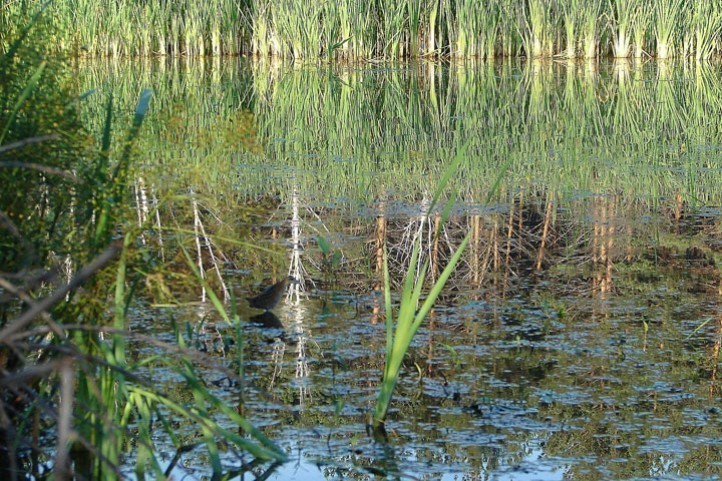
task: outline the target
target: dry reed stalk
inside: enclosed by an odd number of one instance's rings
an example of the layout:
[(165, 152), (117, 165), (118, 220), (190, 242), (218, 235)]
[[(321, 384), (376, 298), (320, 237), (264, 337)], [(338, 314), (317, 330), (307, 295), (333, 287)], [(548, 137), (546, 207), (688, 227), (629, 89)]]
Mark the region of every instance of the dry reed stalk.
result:
[(600, 214), (601, 216), (599, 224), (599, 238), (600, 242), (599, 245), (599, 261), (597, 274), (599, 283), (598, 285), (601, 293), (605, 293), (606, 289), (605, 276), (608, 259), (608, 255), (606, 237), (606, 232), (605, 223), (608, 221), (607, 208), (606, 204), (600, 199)]
[[(375, 273), (379, 274), (376, 278), (373, 288), (376, 292), (383, 290), (382, 279), (384, 252), (384, 247), (387, 241), (387, 220), (385, 214), (385, 203), (381, 202), (379, 208), (379, 214), (376, 220), (376, 228), (374, 242)], [(371, 324), (374, 325), (378, 323), (383, 310), (383, 307), (378, 298), (375, 298), (373, 303)]]
[(712, 348), (712, 352), (710, 357), (712, 361), (712, 371), (711, 373), (709, 391), (710, 397), (716, 397), (719, 391), (717, 384), (717, 376), (720, 354), (720, 350), (722, 339), (722, 316), (718, 317), (716, 339)]
[(684, 207), (685, 203), (681, 195), (677, 194), (675, 197), (675, 201), (674, 216), (676, 233), (679, 234), (680, 232), (680, 222), (682, 218), (684, 211)]
[[(191, 190), (194, 221), (194, 230), (197, 254), (198, 258), (198, 268), (202, 279), (206, 279), (202, 253), (204, 245), (208, 253), (211, 260), (212, 266), (220, 283), (225, 300), (230, 300), (230, 292), (221, 273), (219, 258), (215, 253), (213, 249), (213, 244), (205, 229), (205, 227), (201, 219), (197, 201)], [(202, 286), (202, 300), (206, 301), (206, 291), (205, 286)], [(223, 257), (222, 251), (219, 256)], [(201, 244), (201, 238), (203, 241)]]
[(494, 256), (494, 269), (497, 273), (500, 268), (500, 259), (499, 252), (500, 252), (498, 231), (500, 227), (498, 216), (495, 216), (494, 223), (492, 231), (492, 241)]
[(380, 213), (376, 220), (375, 250), (376, 266), (376, 272), (379, 273), (383, 270), (383, 251), (387, 236), (387, 221), (384, 212), (384, 204), (382, 203), (380, 207)]
[(550, 229), (552, 215), (554, 202), (552, 195), (548, 200), (545, 215), (542, 233), (540, 246), (538, 251), (535, 269), (538, 273), (541, 270)]
[(476, 289), (478, 289), (480, 285), (479, 281), (480, 275), (479, 271), (480, 241), (480, 215), (471, 215), (471, 227), (472, 237), (470, 242), (471, 256), (470, 266), (472, 277), (472, 286)]
[(634, 251), (632, 243), (633, 229), (631, 225), (632, 224), (628, 224), (625, 229), (627, 237), (627, 245), (625, 259), (626, 262), (632, 262), (634, 258)]
[(605, 281), (604, 285), (603, 292), (608, 293), (612, 291), (613, 285), (613, 265), (612, 254), (614, 243), (614, 236), (616, 232), (616, 228), (614, 224), (614, 217), (616, 210), (616, 196), (613, 196), (609, 203), (607, 212), (606, 245)]
[[(423, 371), (418, 365), (420, 376), (424, 376), (432, 377), (433, 373), (433, 369), (436, 363), (434, 361), (434, 348), (435, 344), (434, 339), (434, 335), (436, 331), (438, 316), (434, 308), (432, 308), (427, 317), (427, 325), (428, 345), (426, 359), (426, 363)], [(419, 379), (420, 383), (421, 379)]]
[(511, 247), (514, 230), (515, 202), (511, 201), (508, 224), (506, 239), (505, 264), (503, 285), (504, 293), (509, 279), (509, 274), (511, 270), (510, 260), (511, 254)]
[[(479, 271), (478, 287), (480, 287), (484, 281), (485, 275), (487, 271), (492, 260), (493, 254), (493, 250), (494, 244), (489, 240), (487, 243), (487, 247), (484, 255), (482, 261)], [(493, 231), (489, 231), (489, 235), (493, 237)], [(480, 233), (480, 237), (483, 236), (484, 231), (482, 230)]]
[(592, 284), (592, 293), (593, 295), (597, 293), (600, 280), (597, 268), (601, 261), (600, 258), (600, 244), (599, 240), (601, 235), (599, 199), (594, 199), (592, 206), (593, 223), (592, 238), (592, 244), (591, 248), (592, 254), (592, 262), (594, 273)]
[(523, 223), (524, 215), (523, 217), (524, 205), (524, 195), (525, 191), (523, 189), (519, 195), (519, 199), (517, 211), (518, 213), (518, 228), (519, 236), (523, 231)]
[[(433, 241), (433, 246), (431, 254), (431, 259), (430, 272), (432, 277), (432, 281), (435, 282), (439, 275), (439, 235), (435, 235)], [(441, 216), (437, 213), (434, 220), (434, 232), (440, 233)]]

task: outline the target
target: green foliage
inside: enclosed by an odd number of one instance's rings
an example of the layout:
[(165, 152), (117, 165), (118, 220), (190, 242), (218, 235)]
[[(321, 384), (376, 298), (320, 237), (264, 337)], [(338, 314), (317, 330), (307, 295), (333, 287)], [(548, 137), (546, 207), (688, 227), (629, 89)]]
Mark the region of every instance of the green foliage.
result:
[[(426, 65), (416, 70), (309, 68), (282, 71), (255, 63), (249, 70), (231, 61), (212, 71), (202, 62), (190, 62), (185, 69), (172, 64), (96, 63), (78, 72), (81, 92), (99, 84), (113, 86), (118, 110), (129, 111), (142, 84), (159, 85), (153, 100), (158, 112), (138, 139), (146, 162), (144, 173), (149, 179), (162, 179), (170, 168), (182, 189), (196, 186), (208, 208), (238, 215), (238, 223), (224, 219), (223, 236), (230, 239), (249, 228), (246, 203), (269, 202), (259, 217), (270, 216), (279, 199), (285, 201), (292, 181), (303, 192), (315, 192), (324, 202), (341, 198), (370, 202), (392, 193), (395, 199), (407, 199), (424, 189), (433, 190), (446, 162), (466, 141), (479, 160), (466, 166), (452, 182), (463, 201), (473, 201), (488, 190), (501, 160), (510, 160), (510, 168), (499, 193), (513, 192), (516, 188), (550, 189), (561, 198), (583, 191), (600, 192), (616, 190), (629, 194), (651, 192), (641, 202), (655, 202), (659, 197), (681, 195), (686, 198), (722, 199), (718, 186), (722, 177), (714, 167), (719, 128), (713, 120), (722, 106), (720, 71), (702, 64), (690, 69), (646, 65), (631, 69), (623, 65), (577, 66), (517, 62), (473, 68)], [(82, 117), (96, 131), (102, 131), (103, 109), (85, 102)], [(244, 147), (262, 144), (263, 156)], [(677, 172), (696, 172), (695, 182)], [(259, 256), (249, 255), (252, 270)], [(234, 133), (242, 123), (254, 126)], [(293, 177), (280, 172), (294, 170)], [(219, 83), (228, 88), (213, 89)]]
[(69, 93), (67, 70), (61, 60), (46, 56), (39, 48), (47, 31), (42, 19), (38, 19), (33, 28), (26, 30), (24, 41), (14, 44), (0, 59), (0, 185), (0, 209), (6, 228), (0, 230), (0, 263), (5, 271), (36, 268), (42, 265), (50, 252), (61, 254), (73, 248), (67, 238), (74, 233), (67, 222), (72, 210), (71, 191), (81, 180), (73, 172), (77, 159), (85, 155), (87, 139), (75, 109), (68, 105)]
[[(185, 379), (191, 400), (180, 400), (159, 391), (152, 378), (135, 374), (153, 359), (130, 360), (127, 347), (129, 335), (128, 314), (148, 273), (154, 274), (154, 253), (143, 247), (130, 194), (142, 126), (150, 108), (151, 90), (141, 90), (129, 128), (119, 127), (114, 114), (117, 109), (112, 91), (103, 103), (97, 148), (85, 131), (62, 64), (39, 48), (47, 31), (39, 18), (19, 34), (20, 41), (10, 44), (0, 61), (0, 222), (0, 283), (17, 299), (0, 301), (0, 360), (4, 390), (0, 400), (8, 419), (0, 429), (0, 475), (22, 471), (24, 462), (15, 447), (32, 441), (42, 429), (58, 439), (57, 446), (33, 446), (37, 450), (55, 449), (54, 470), (62, 478), (72, 464), (76, 475), (90, 479), (118, 479), (128, 444), (137, 443), (136, 473), (140, 479), (149, 471), (162, 478), (153, 425), (156, 419), (173, 419), (162, 425), (168, 438), (177, 442), (172, 426), (177, 418), (194, 424), (203, 435), (217, 476), (223, 472), (217, 446), (224, 442), (261, 460), (283, 460), (286, 456), (242, 416), (225, 406), (205, 385), (188, 358), (184, 339), (177, 337), (178, 346), (163, 345), (167, 352), (181, 354), (163, 360)], [(50, 280), (50, 296), (38, 289), (35, 270), (43, 271), (40, 280)], [(31, 385), (25, 385), (26, 372), (42, 372)], [(67, 267), (68, 284), (59, 280), (60, 265)], [(250, 435), (250, 439), (229, 429), (229, 423)]]
[[(448, 279), (454, 270), (469, 240), (469, 234), (467, 234), (420, 306), (421, 296), (429, 266), (429, 259), (425, 260), (421, 269), (417, 271), (421, 244), (421, 235), (417, 235), (413, 245), (413, 249), (406, 274), (395, 323), (391, 301), (391, 290), (386, 250), (384, 250), (384, 293), (386, 312), (386, 345), (385, 362), (382, 382), (373, 416), (373, 426), (377, 434), (382, 433), (386, 416), (398, 379), (403, 360), (417, 331), (430, 311)], [(448, 168), (440, 182), (429, 208), (429, 212), (433, 209), (447, 184), (458, 168), (465, 156), (466, 149), (462, 149)], [(453, 203), (453, 197), (448, 203), (441, 220), (440, 224), (445, 223)], [(437, 231), (434, 235), (436, 237), (441, 233)]]
[[(471, 230), (465, 236), (432, 286), (425, 298), (421, 300), (422, 292), (429, 267), (429, 258), (425, 259), (420, 269), (418, 265), (421, 248), (421, 236), (419, 232), (414, 240), (413, 248), (405, 276), (396, 317), (392, 308), (390, 279), (386, 246), (384, 246), (384, 296), (386, 316), (386, 345), (384, 369), (381, 386), (373, 415), (373, 427), (375, 436), (383, 440), (385, 436), (384, 423), (400, 373), (403, 361), (414, 337), (458, 264), (470, 239)], [(432, 211), (450, 180), (456, 174), (466, 155), (468, 144), (464, 144), (440, 179), (436, 190), (425, 215)], [(498, 171), (496, 178), (486, 196), (487, 204), (499, 188), (501, 181), (510, 163), (506, 162)], [(436, 240), (441, 232), (441, 228), (448, 218), (456, 197), (452, 195), (442, 213), (434, 236)]]
[[(374, 59), (393, 60), (433, 55), (469, 59), (503, 56), (590, 58), (610, 53), (616, 57), (641, 57), (649, 42), (645, 35), (654, 31), (656, 50), (647, 53), (664, 58), (673, 55), (706, 58), (719, 49), (715, 31), (719, 27), (718, 3), (705, 0), (660, 0), (652, 4), (639, 0), (529, 0), (522, 2), (503, 0), (438, 2), (425, 0), (359, 2), (355, 0), (332, 2), (289, 0), (275, 2), (267, 0), (229, 0), (158, 2), (123, 0), (116, 2), (97, 2), (89, 0), (54, 0), (50, 8), (58, 28), (47, 38), (59, 49), (83, 55), (105, 56), (136, 55), (235, 55), (247, 53), (264, 58), (358, 61)], [(6, 3), (0, 11), (0, 25), (13, 32), (23, 21), (34, 2), (21, 0)]]

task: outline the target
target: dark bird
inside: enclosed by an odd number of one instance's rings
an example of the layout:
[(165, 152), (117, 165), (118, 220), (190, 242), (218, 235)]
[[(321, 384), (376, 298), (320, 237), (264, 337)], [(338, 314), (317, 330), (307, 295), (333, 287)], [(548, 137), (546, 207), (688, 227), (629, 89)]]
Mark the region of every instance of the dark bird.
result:
[(262, 309), (266, 311), (273, 309), (278, 303), (284, 294), (289, 283), (294, 283), (297, 281), (292, 276), (288, 276), (280, 281), (266, 288), (258, 296), (247, 298), (250, 306), (254, 308)]

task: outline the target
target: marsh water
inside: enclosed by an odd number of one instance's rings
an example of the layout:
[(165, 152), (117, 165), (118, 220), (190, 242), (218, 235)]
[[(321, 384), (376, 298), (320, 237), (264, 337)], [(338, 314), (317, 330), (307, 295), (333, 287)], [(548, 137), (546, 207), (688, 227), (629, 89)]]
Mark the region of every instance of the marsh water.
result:
[[(98, 89), (83, 105), (88, 125), (102, 126), (105, 93), (113, 91), (118, 118), (128, 117), (141, 88), (154, 88), (151, 113), (141, 135), (135, 189), (140, 217), (144, 205), (158, 206), (157, 229), (145, 231), (143, 238), (168, 265), (167, 277), (152, 276), (146, 284), (159, 295), (133, 307), (133, 330), (173, 343), (178, 327), (204, 374), (204, 381), (288, 453), (291, 461), (281, 465), (252, 465), (250, 456), (228, 451), (222, 459), (246, 479), (715, 479), (722, 474), (722, 411), (718, 373), (722, 321), (719, 252), (722, 247), (722, 71), (718, 65), (650, 63), (529, 63), (368, 65), (354, 66), (247, 64), (241, 61), (156, 61), (122, 63), (82, 62), (75, 70), (79, 92)], [(383, 371), (385, 334), (381, 272), (383, 245), (387, 245), (392, 284), (398, 294), (415, 237), (420, 236), (431, 282), (470, 229), (472, 237), (461, 262), (408, 352), (386, 424), (388, 443), (376, 442), (367, 429)], [(200, 289), (178, 280), (182, 271), (166, 228), (199, 234), (199, 222), (206, 231), (196, 253), (212, 288), (238, 308), (239, 329), (224, 322)], [(460, 151), (466, 158), (448, 190), (456, 192), (452, 215), (435, 241), (441, 207), (428, 213), (429, 200), (449, 163)], [(270, 314), (249, 308), (243, 300), (290, 273), (303, 280)], [(207, 456), (202, 447), (185, 452), (173, 472), (177, 480), (209, 477)], [(145, 373), (170, 392), (183, 396), (180, 377), (157, 367)], [(199, 442), (178, 425), (180, 445)], [(153, 353), (153, 344), (137, 341), (138, 355)], [(178, 449), (167, 439), (168, 463)]]

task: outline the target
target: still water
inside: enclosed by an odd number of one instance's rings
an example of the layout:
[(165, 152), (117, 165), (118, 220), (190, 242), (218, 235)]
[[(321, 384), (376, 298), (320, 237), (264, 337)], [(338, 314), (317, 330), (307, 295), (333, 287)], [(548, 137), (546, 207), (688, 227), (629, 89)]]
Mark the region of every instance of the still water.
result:
[[(722, 320), (720, 313), (720, 249), (722, 72), (716, 65), (509, 63), (472, 65), (286, 66), (190, 61), (78, 66), (79, 90), (112, 90), (126, 111), (142, 86), (155, 88), (150, 125), (144, 130), (136, 184), (137, 197), (161, 202), (159, 223), (178, 222), (190, 231), (201, 218), (216, 254), (198, 253), (213, 286), (242, 300), (290, 273), (302, 280), (270, 314), (239, 304), (240, 338), (196, 291), (178, 287), (162, 304), (154, 300), (136, 308), (133, 329), (173, 343), (172, 325), (180, 325), (197, 357), (206, 383), (286, 451), (292, 461), (278, 466), (249, 465), (252, 457), (228, 451), (222, 459), (247, 479), (716, 479), (722, 472), (722, 411), (718, 373)], [(385, 333), (381, 272), (383, 245), (388, 249), (392, 281), (398, 294), (415, 237), (419, 236), (434, 279), (469, 230), (472, 236), (464, 257), (408, 351), (387, 421), (388, 444), (375, 442), (366, 429), (383, 373)], [(450, 186), (457, 194), (452, 215), (435, 241), (439, 215), (427, 212), (430, 198), (449, 161), (460, 151), (466, 158)], [(172, 473), (178, 479), (201, 479), (211, 473), (203, 446), (184, 454)], [(174, 374), (155, 369), (155, 381), (182, 398), (183, 386)], [(102, 100), (85, 108), (88, 124), (102, 125)], [(137, 342), (138, 356), (152, 354), (153, 346)], [(167, 444), (169, 464), (176, 448), (160, 436), (159, 445)]]

